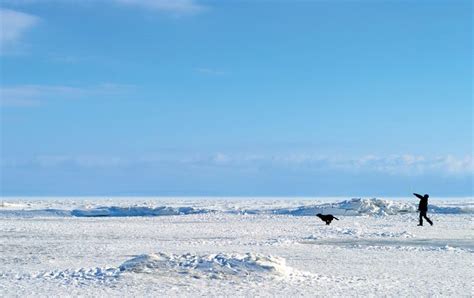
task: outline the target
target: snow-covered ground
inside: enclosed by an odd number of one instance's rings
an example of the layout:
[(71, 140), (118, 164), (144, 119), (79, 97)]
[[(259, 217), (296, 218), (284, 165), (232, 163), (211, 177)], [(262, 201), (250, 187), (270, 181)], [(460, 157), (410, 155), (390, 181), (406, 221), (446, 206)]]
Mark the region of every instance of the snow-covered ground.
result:
[[(430, 215), (435, 226), (417, 227), (416, 198), (391, 200), (369, 199), (254, 199), (230, 198), (224, 199), (172, 198), (166, 199), (136, 198), (71, 198), (41, 199), (3, 198), (0, 202), (0, 296), (56, 296), (60, 295), (107, 296), (205, 295), (218, 296), (266, 295), (349, 296), (472, 296), (474, 277), (474, 235), (473, 231), (474, 205), (472, 198), (437, 200), (430, 200)], [(340, 219), (327, 226), (315, 217), (315, 213), (333, 213)]]

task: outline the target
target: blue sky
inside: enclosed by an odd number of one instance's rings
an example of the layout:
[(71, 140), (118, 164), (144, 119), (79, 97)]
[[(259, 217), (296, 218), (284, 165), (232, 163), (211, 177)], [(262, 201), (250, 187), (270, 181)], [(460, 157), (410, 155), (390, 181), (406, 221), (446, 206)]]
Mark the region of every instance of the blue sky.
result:
[(164, 195), (403, 196), (415, 191), (440, 196), (464, 196), (473, 194), (472, 29), (472, 5), (470, 1), (285, 1), (99, 0), (95, 1), (25, 0), (0, 0), (0, 57), (1, 153), (0, 176), (1, 195)]

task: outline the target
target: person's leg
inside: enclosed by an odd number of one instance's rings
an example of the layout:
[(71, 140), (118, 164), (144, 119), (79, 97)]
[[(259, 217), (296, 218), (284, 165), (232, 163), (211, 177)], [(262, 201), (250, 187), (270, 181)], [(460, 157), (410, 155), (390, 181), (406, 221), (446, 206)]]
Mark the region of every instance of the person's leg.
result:
[(419, 218), (419, 226), (422, 226), (423, 224), (423, 223), (422, 216), (423, 218), (423, 213), (424, 212), (420, 211)]
[(433, 225), (433, 223), (427, 216), (426, 211), (424, 214), (424, 217), (430, 225)]

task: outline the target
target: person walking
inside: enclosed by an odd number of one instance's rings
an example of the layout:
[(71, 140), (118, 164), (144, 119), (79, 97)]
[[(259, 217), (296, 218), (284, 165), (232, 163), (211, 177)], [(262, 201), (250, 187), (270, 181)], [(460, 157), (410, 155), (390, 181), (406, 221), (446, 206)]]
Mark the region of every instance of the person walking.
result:
[(423, 196), (419, 195), (421, 194), (413, 193), (416, 197), (420, 199), (418, 210), (420, 213), (419, 218), (419, 222), (418, 226), (423, 226), (423, 217), (425, 218), (427, 222), (431, 225), (433, 225), (433, 222), (427, 217), (428, 205), (428, 200), (429, 196), (430, 195), (426, 194)]

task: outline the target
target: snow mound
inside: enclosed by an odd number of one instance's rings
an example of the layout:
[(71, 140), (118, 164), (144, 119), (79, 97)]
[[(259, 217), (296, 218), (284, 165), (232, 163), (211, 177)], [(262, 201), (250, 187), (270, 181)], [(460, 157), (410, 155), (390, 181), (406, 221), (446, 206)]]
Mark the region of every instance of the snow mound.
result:
[(109, 281), (116, 280), (119, 276), (121, 272), (118, 268), (110, 267), (112, 268), (103, 268), (97, 267), (95, 268), (85, 268), (75, 269), (57, 270), (49, 272), (44, 272), (39, 274), (35, 276), (36, 278), (53, 279), (66, 281), (70, 283), (72, 282), (89, 281), (104, 283)]
[(65, 284), (75, 284), (79, 285), (94, 284), (112, 284), (131, 274), (146, 274), (150, 277), (190, 278), (199, 279), (256, 279), (306, 276), (305, 274), (286, 266), (285, 259), (277, 257), (249, 253), (243, 254), (227, 254), (223, 253), (204, 255), (185, 254), (181, 255), (161, 253), (155, 254), (143, 254), (126, 261), (117, 267), (102, 267), (58, 270), (22, 275), (5, 273), (0, 275), (4, 277), (13, 277), (17, 279), (36, 279), (55, 280)]
[(403, 213), (407, 213), (416, 211), (416, 206), (413, 204), (404, 202), (379, 199), (374, 198), (372, 199), (365, 199), (355, 198), (353, 199), (344, 201), (336, 204), (338, 208), (348, 211), (353, 212), (360, 214), (375, 215), (393, 215)]
[(261, 276), (272, 275), (289, 275), (294, 270), (287, 266), (284, 259), (276, 257), (249, 253), (243, 254), (227, 254), (223, 253), (206, 255), (201, 256), (190, 254), (179, 255), (171, 254), (159, 253), (141, 255), (125, 262), (119, 267), (122, 272), (147, 273), (177, 273), (183, 275), (187, 275), (196, 278), (200, 278), (223, 279), (231, 277)]
[(154, 208), (148, 207), (138, 207), (134, 206), (130, 207), (120, 207), (113, 206), (109, 207), (101, 207), (86, 209), (75, 209), (71, 211), (71, 216), (82, 217), (115, 217), (148, 216), (159, 216), (180, 215), (195, 214), (208, 213), (212, 211), (208, 210), (202, 209), (197, 209), (190, 207), (170, 207), (162, 206)]

